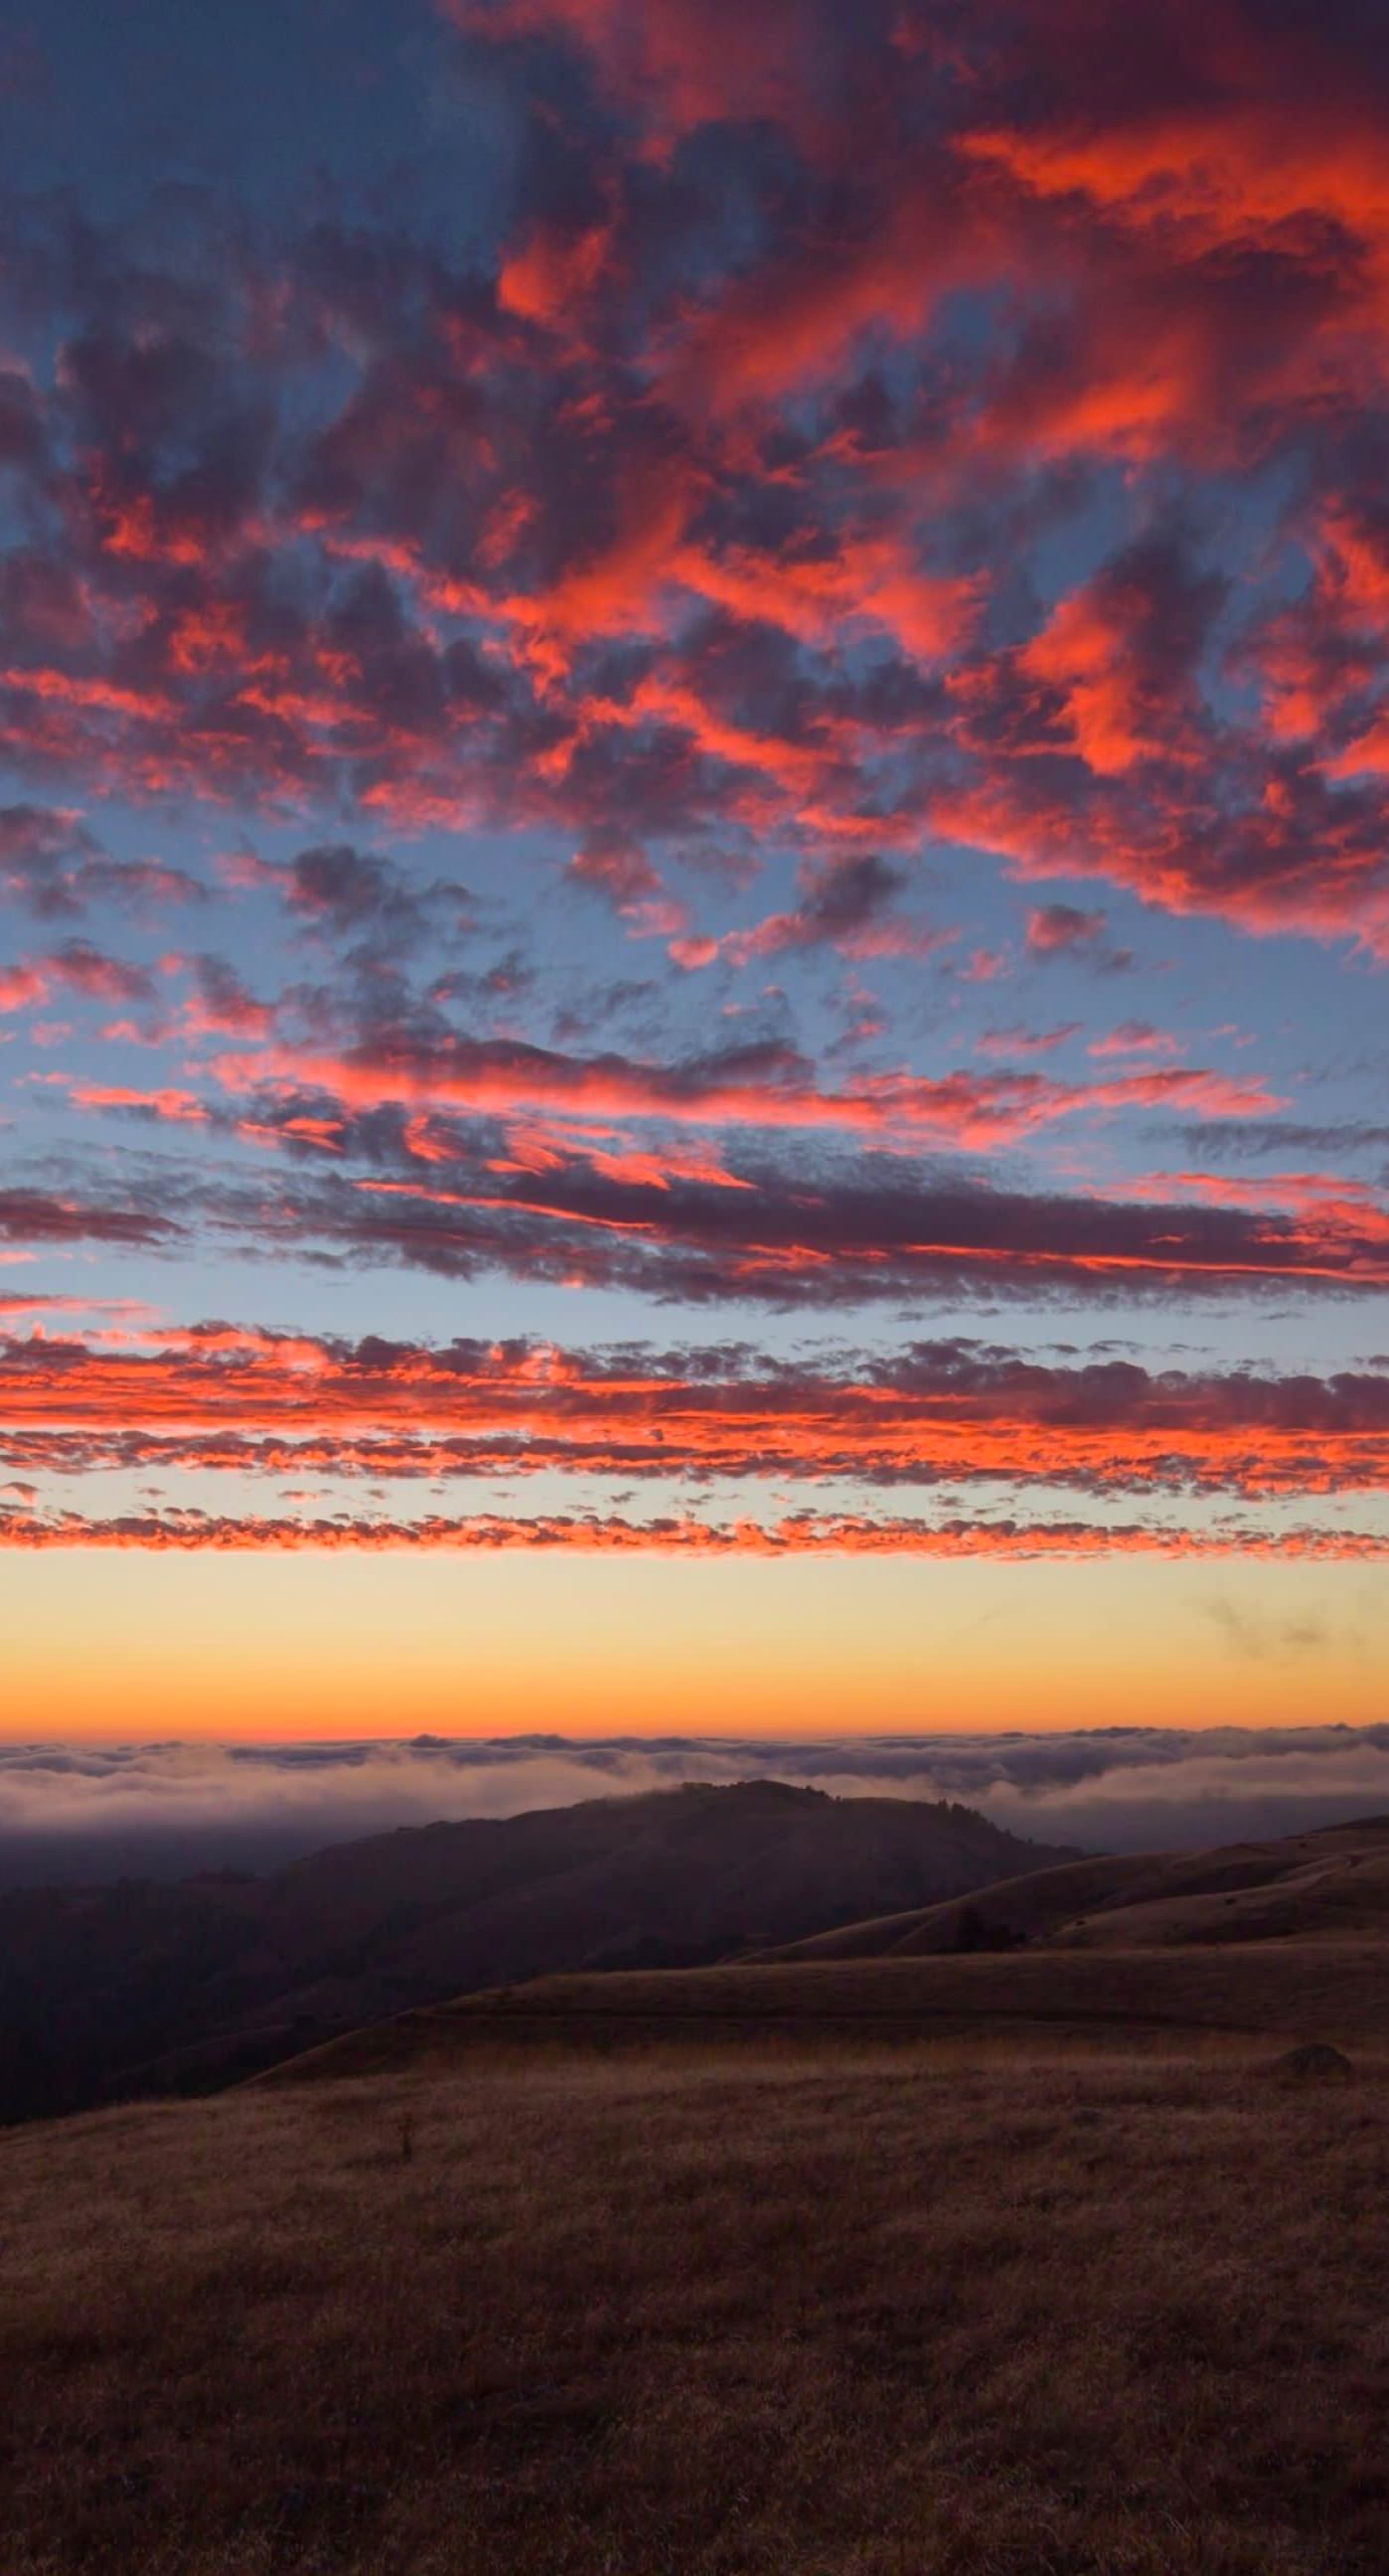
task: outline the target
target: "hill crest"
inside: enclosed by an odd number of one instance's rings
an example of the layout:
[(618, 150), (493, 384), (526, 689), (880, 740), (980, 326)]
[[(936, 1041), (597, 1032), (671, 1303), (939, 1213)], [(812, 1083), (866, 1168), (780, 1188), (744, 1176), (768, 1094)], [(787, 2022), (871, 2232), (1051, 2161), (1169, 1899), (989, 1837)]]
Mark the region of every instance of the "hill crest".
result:
[(205, 2089), (411, 2007), (560, 1970), (683, 1967), (797, 1938), (830, 1924), (946, 1899), (1063, 1853), (1024, 1842), (964, 1806), (891, 1797), (842, 1799), (792, 1783), (761, 1779), (724, 1785), (700, 1783), (493, 1818), (406, 1828), (323, 1850), (267, 1878), (225, 1876), (170, 1883), (127, 1881), (110, 1888), (14, 1891), (0, 1900), (0, 2117), (69, 2110), (147, 2090)]

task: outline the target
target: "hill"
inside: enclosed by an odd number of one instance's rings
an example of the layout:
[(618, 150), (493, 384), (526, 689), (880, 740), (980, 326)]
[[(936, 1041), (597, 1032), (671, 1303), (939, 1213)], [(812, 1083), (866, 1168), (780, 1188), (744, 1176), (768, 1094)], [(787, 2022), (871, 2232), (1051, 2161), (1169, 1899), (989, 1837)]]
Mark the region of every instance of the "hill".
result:
[(291, 2080), (369, 2073), (535, 2046), (615, 2049), (665, 2044), (942, 2038), (1125, 2045), (1184, 2034), (1330, 2036), (1350, 2042), (1389, 2040), (1389, 1820), (1378, 1819), (1259, 1845), (1224, 1846), (1205, 1853), (1073, 1860), (933, 1905), (852, 1924), (725, 1963), (662, 1973), (552, 1976), (466, 1996), (359, 2029), (301, 2057), (283, 2071)]
[[(258, 2086), (201, 2102), (146, 2104), (0, 2138), (0, 2233), (11, 2252), (0, 2331), (0, 2565), (16, 2576), (583, 2576), (1378, 2576), (1388, 2562), (1385, 2146), (1389, 2090), (1382, 2057), (1360, 2056), (1346, 2091), (1296, 2090), (1277, 2074), (1273, 2040), (1197, 2054), (1171, 2031), (1160, 2054), (986, 2056), (946, 2048), (658, 2051), (608, 2060), (573, 2050), (327, 2085)], [(1035, 1963), (987, 1958), (879, 1963), (875, 1976), (990, 1975)], [(678, 1972), (666, 1982), (813, 1978), (822, 1970)], [(1067, 1973), (1113, 1971), (1116, 1955), (1054, 1954)]]
[[(849, 1928), (860, 1954), (771, 1957), (547, 1975), (433, 2002), (337, 2036), (211, 2101), (143, 2103), (0, 2138), (0, 2235), (16, 2254), (0, 2329), (0, 2564), (18, 2576), (269, 2576), (600, 2576), (630, 2566), (661, 2576), (1003, 2576), (1376, 2576), (1389, 2559), (1389, 2488), (1378, 2463), (1389, 2370), (1379, 2285), (1389, 2253), (1383, 2182), (1389, 2122), (1389, 1983), (1382, 1902), (1335, 1895), (1348, 1878), (1374, 1890), (1383, 1826), (1169, 1863), (1059, 1863), (983, 1890), (966, 1947), (863, 1952), (887, 1923), (959, 1914), (959, 1899)], [(522, 1823), (585, 1884), (601, 1860), (633, 1891), (717, 1845), (740, 1892), (761, 1852), (769, 1903), (814, 1902), (804, 1875), (835, 1830), (815, 1809), (725, 1791), (732, 1804), (620, 1801), (631, 1844), (595, 1809)], [(285, 1876), (281, 1920), (306, 1947), (338, 1903), (364, 1942), (399, 1884), (394, 1836)], [(1173, 1939), (1173, 1913), (1259, 1892), (1302, 1916), (1255, 1915), (1261, 1937)], [(455, 1939), (447, 1845), (428, 1833), (417, 1881)], [(856, 1869), (901, 1866), (854, 1801)], [(1077, 1936), (1120, 1920), (1163, 1927), (1127, 1947)]]
[(550, 1977), (417, 2010), (349, 2032), (266, 2073), (258, 2082), (279, 2085), (382, 2075), (539, 2053), (608, 2055), (656, 2050), (813, 2049), (932, 2043), (978, 2058), (999, 2053), (1151, 2049), (1321, 2038), (1352, 2047), (1389, 2045), (1389, 1961), (1381, 1939), (1355, 1939), (1116, 1950), (1032, 1949), (1011, 1954), (942, 1954), (883, 1959), (737, 1962), (689, 1970)]
[(265, 1879), (224, 1873), (171, 1884), (129, 1880), (108, 1888), (15, 1891), (0, 1899), (0, 2118), (65, 2111), (141, 2092), (208, 2088), (410, 2007), (559, 1969), (677, 1966), (791, 1939), (833, 1923), (944, 1900), (1058, 1853), (1020, 1841), (962, 1806), (897, 1799), (839, 1799), (772, 1781), (599, 1800), (512, 1817), (408, 1829), (333, 1848)]
[(762, 1955), (799, 1960), (904, 1957), (1043, 1941), (1066, 1946), (1131, 1948), (1330, 1934), (1389, 1932), (1389, 1818), (1380, 1817), (1277, 1840), (1216, 1847), (1208, 1851), (1088, 1858), (1006, 1880), (966, 1897), (830, 1929)]

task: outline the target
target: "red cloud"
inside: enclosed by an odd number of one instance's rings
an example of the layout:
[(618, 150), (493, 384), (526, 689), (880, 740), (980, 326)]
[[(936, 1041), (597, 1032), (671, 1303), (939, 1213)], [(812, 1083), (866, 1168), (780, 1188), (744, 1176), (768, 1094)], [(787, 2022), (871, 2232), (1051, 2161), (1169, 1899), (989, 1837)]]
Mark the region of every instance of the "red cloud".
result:
[(691, 545), (680, 548), (671, 568), (680, 584), (739, 616), (775, 624), (801, 642), (830, 643), (848, 621), (891, 633), (911, 656), (929, 663), (950, 656), (966, 638), (983, 596), (979, 577), (930, 573), (915, 561), (901, 532), (891, 529), (872, 535), (843, 535), (834, 543), (781, 555), (736, 548), (717, 553)]
[(24, 964), (13, 968), (0, 968), (0, 1011), (17, 1011), (27, 1009), (44, 1001), (49, 990), (47, 979), (35, 964)]
[(1108, 916), (1101, 910), (1083, 911), (1071, 905), (1056, 903), (1029, 912), (1027, 927), (1027, 946), (1034, 955), (1045, 956), (1076, 953), (1091, 954), (1105, 940)]
[(804, 1061), (783, 1048), (754, 1047), (664, 1067), (609, 1055), (587, 1060), (516, 1042), (457, 1041), (433, 1047), (386, 1041), (336, 1056), (303, 1054), (275, 1046), (252, 1058), (223, 1056), (212, 1070), (232, 1093), (317, 1091), (356, 1107), (423, 1104), (503, 1115), (534, 1107), (560, 1117), (609, 1120), (651, 1119), (682, 1125), (797, 1130), (838, 1129), (872, 1136), (971, 1147), (1007, 1141), (1070, 1115), (1135, 1108), (1181, 1108), (1198, 1117), (1223, 1118), (1276, 1110), (1285, 1104), (1255, 1078), (1228, 1077), (1200, 1069), (1166, 1068), (1083, 1084), (1063, 1084), (1032, 1072), (871, 1075), (839, 1091), (817, 1088)]
[(1171, 1034), (1146, 1021), (1130, 1020), (1120, 1024), (1089, 1043), (1087, 1051), (1093, 1058), (1122, 1057), (1137, 1055), (1173, 1056), (1184, 1052), (1181, 1043)]
[(220, 1326), (191, 1330), (119, 1326), (58, 1338), (45, 1327), (0, 1345), (0, 1466), (72, 1474), (100, 1466), (383, 1477), (548, 1473), (670, 1477), (861, 1479), (883, 1485), (995, 1480), (1102, 1492), (1183, 1491), (1250, 1496), (1380, 1489), (1389, 1457), (1389, 1380), (1370, 1372), (1316, 1378), (1150, 1371), (1122, 1361), (1065, 1367), (959, 1342), (914, 1344), (893, 1361), (848, 1352), (823, 1365), (755, 1363), (745, 1351), (565, 1350), (541, 1343), (351, 1344)]
[(669, 1555), (703, 1558), (814, 1555), (902, 1555), (929, 1558), (1085, 1558), (1131, 1555), (1218, 1560), (1238, 1557), (1377, 1562), (1389, 1555), (1389, 1537), (1356, 1529), (1295, 1527), (1274, 1535), (1251, 1528), (1211, 1530), (1122, 1523), (876, 1520), (856, 1515), (794, 1515), (769, 1525), (746, 1519), (729, 1524), (709, 1523), (689, 1516), (634, 1522), (617, 1515), (477, 1515), (470, 1518), (236, 1518), (188, 1510), (97, 1517), (8, 1507), (0, 1512), (0, 1548), (33, 1551), (57, 1548), (139, 1549), (163, 1552), (560, 1552)]

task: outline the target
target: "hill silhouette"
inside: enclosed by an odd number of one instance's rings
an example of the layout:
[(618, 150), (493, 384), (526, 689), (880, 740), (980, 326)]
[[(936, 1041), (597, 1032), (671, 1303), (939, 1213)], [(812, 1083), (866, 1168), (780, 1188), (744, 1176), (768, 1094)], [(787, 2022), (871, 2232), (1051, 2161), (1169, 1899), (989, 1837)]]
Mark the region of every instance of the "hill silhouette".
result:
[(974, 2047), (1171, 2044), (1174, 2035), (1224, 2041), (1269, 2035), (1383, 2045), (1389, 2035), (1389, 1818), (1262, 1844), (1221, 1847), (1205, 1853), (1075, 1860), (1005, 1880), (935, 1905), (859, 1922), (730, 1960), (658, 1973), (561, 1974), (458, 1997), (349, 2032), (283, 2067), (278, 2081), (333, 2079), (524, 2051), (766, 2043), (956, 2040)]
[(1389, 1816), (1262, 1842), (1242, 1842), (1205, 1851), (1088, 1858), (1010, 1879), (965, 1897), (825, 1931), (763, 1954), (790, 1960), (906, 1957), (1032, 1942), (1121, 1949), (1389, 1930)]
[(67, 2111), (136, 2093), (211, 2088), (407, 2008), (560, 1970), (694, 1965), (872, 1915), (950, 1899), (1059, 1852), (1023, 1842), (961, 1805), (887, 1798), (842, 1799), (770, 1780), (720, 1787), (696, 1786), (493, 1819), (408, 1828), (332, 1848), (266, 1878), (224, 1872), (173, 1883), (125, 1880), (112, 1887), (15, 1891), (0, 1899), (0, 2118)]

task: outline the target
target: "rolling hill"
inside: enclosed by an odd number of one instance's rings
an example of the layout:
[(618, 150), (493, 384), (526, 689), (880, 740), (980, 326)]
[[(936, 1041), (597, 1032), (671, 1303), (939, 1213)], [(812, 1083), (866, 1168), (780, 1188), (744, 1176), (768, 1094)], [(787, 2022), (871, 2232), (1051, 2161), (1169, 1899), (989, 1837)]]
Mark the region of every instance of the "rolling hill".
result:
[[(896, 1909), (776, 1956), (657, 1968), (614, 1964), (613, 1922), (652, 1904), (653, 1871), (698, 1904), (690, 1938), (758, 1894), (762, 1923), (815, 1901), (814, 1870), (838, 1849), (846, 1889), (925, 1867), (931, 1814), (963, 1869), (974, 1828), (958, 1811), (851, 1815), (842, 1848), (831, 1812), (730, 1792), (518, 1821), (536, 1876), (505, 1886), (504, 1843), (478, 1845), (474, 1914), (531, 1956), (566, 1879), (589, 1894), (564, 1919), (611, 1964), (428, 2002), (294, 2056), (209, 2101), (146, 2102), (13, 2132), (0, 2143), (0, 2232), (16, 2254), (0, 2332), (0, 2563), (22, 2576), (143, 2568), (151, 2575), (604, 2576), (614, 2568), (738, 2576), (996, 2576), (1379, 2576), (1389, 2539), (1380, 2432), (1389, 2383), (1382, 2294), (1389, 2027), (1383, 1825), (1173, 1863), (1067, 1863), (1016, 1873), (962, 1903)], [(404, 1845), (450, 1960), (471, 1941), (446, 1840), (428, 1833), (335, 1853), (275, 1884), (276, 1937), (307, 1958), (339, 1911), (349, 1938), (410, 1974), (429, 1917), (395, 1918)], [(252, 1971), (256, 1883), (217, 1890)], [(1204, 1936), (1205, 1909), (1262, 1894), (1240, 1938)], [(883, 1949), (927, 1917), (954, 1922), (954, 1946)]]
[(1203, 1851), (1085, 1859), (1026, 1874), (962, 1898), (828, 1930), (762, 1954), (785, 1959), (904, 1957), (1040, 1941), (1070, 1946), (1127, 1948), (1389, 1930), (1389, 1818), (1375, 1818), (1261, 1843), (1241, 1843)]
[(0, 2118), (65, 2111), (137, 2093), (209, 2088), (407, 2008), (556, 1970), (679, 1966), (792, 1939), (831, 1924), (945, 1900), (1059, 1853), (1022, 1842), (962, 1806), (897, 1799), (843, 1799), (770, 1781), (614, 1798), (505, 1818), (405, 1829), (328, 1850), (265, 1879), (224, 1873), (168, 1884), (132, 1880), (102, 1888), (15, 1891), (0, 1899)]
[[(1389, 2558), (1386, 2148), (1389, 2065), (1366, 2047), (1340, 2090), (1293, 2086), (1276, 2065), (1280, 2042), (1197, 2046), (1178, 2029), (1146, 2048), (919, 2046), (854, 2046), (647, 2048), (629, 2056), (570, 2045), (323, 2083), (262, 2082), (201, 2101), (145, 2102), (0, 2138), (0, 2230), (9, 2253), (0, 2327), (0, 2564), (9, 2576), (739, 2576), (1381, 2576)], [(1122, 1980), (1123, 1953), (1060, 1953), (618, 1975), (612, 1989), (868, 1980), (990, 1979), (1040, 1967)], [(1143, 1954), (1154, 1972), (1283, 1966), (1283, 2010), (1298, 2010), (1296, 1961), (1274, 1943)]]
[(555, 1975), (453, 1999), (347, 2033), (280, 2069), (280, 2080), (320, 2080), (538, 2049), (627, 2049), (671, 2045), (965, 2042), (975, 2053), (1024, 2045), (1170, 2046), (1175, 2033), (1203, 2043), (1316, 2038), (1379, 2046), (1389, 2041), (1389, 1819), (1258, 1845), (1223, 1846), (1206, 1853), (1070, 1861), (931, 1906), (868, 1920), (724, 1962), (663, 1972)]
[(1121, 1950), (1031, 1949), (1010, 1954), (943, 1954), (873, 1959), (727, 1963), (685, 1970), (560, 1975), (417, 2009), (344, 2034), (280, 2064), (255, 2080), (274, 2085), (388, 2075), (519, 2055), (738, 2049), (943, 2045), (973, 2062), (1001, 2053), (1147, 2049), (1215, 2045), (1225, 2050), (1318, 2039), (1357, 2049), (1389, 2045), (1389, 1955), (1382, 1939), (1362, 1937)]

